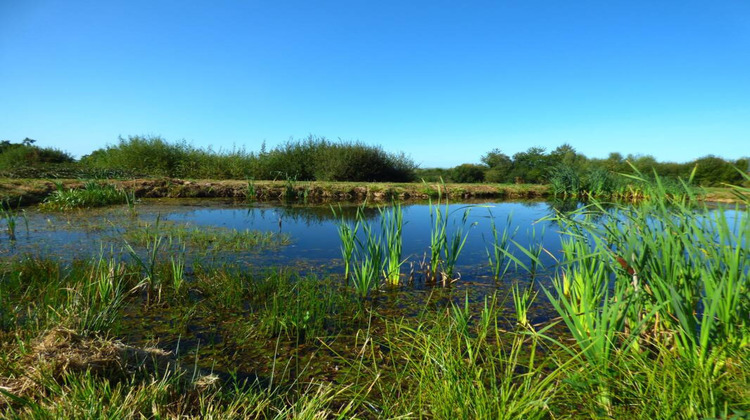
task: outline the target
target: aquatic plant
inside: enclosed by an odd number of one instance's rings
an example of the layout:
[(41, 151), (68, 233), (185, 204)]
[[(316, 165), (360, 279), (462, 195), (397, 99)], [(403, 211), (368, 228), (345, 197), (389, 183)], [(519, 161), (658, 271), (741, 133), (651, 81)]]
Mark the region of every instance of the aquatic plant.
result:
[(512, 214), (509, 214), (506, 219), (505, 226), (502, 231), (502, 235), (498, 233), (498, 229), (494, 218), (491, 211), (489, 211), (490, 223), (490, 229), (492, 237), (491, 249), (485, 248), (487, 254), (489, 267), (492, 271), (494, 281), (500, 281), (508, 271), (511, 262), (507, 257), (509, 247), (519, 228), (512, 229)]
[[(449, 210), (449, 201), (447, 197), (443, 200), (444, 183), (437, 186), (438, 195), (436, 203), (429, 199), (429, 209), (431, 221), (430, 244), (430, 259), (426, 276), (429, 282), (441, 282), (445, 286), (449, 284), (455, 280), (455, 266), (468, 236), (468, 231), (464, 232), (472, 206), (464, 206), (453, 211)], [(462, 221), (456, 227), (455, 220), (449, 236), (449, 224), (452, 214), (463, 209)], [(469, 228), (477, 224), (472, 222)]]
[[(17, 212), (13, 210), (13, 209), (9, 202), (6, 200), (1, 202), (0, 203), (0, 215), (6, 223), (6, 230), (11, 241), (16, 241), (16, 224)], [(27, 231), (28, 233), (28, 221), (26, 221)]]
[(159, 257), (159, 252), (164, 242), (164, 237), (159, 230), (161, 216), (158, 215), (153, 227), (153, 231), (146, 237), (144, 246), (145, 248), (145, 257), (141, 256), (127, 240), (123, 238), (124, 245), (129, 256), (144, 272), (140, 285), (146, 290), (147, 298), (147, 305), (151, 303), (151, 296), (152, 292), (156, 292), (156, 302), (161, 302), (162, 286), (161, 277), (158, 275), (157, 264)]
[(77, 189), (73, 188), (65, 189), (62, 183), (56, 182), (57, 190), (48, 196), (39, 206), (40, 209), (50, 211), (63, 211), (78, 208), (87, 208), (104, 206), (116, 204), (134, 203), (134, 197), (133, 195), (110, 184), (104, 184), (91, 180), (86, 182), (82, 188)]
[(538, 292), (534, 290), (533, 282), (521, 291), (519, 283), (515, 282), (512, 287), (511, 291), (513, 299), (517, 325), (521, 328), (525, 329), (531, 327), (529, 320), (529, 314), (530, 308), (536, 298)]
[(404, 260), (402, 260), (402, 238), (403, 216), (402, 209), (399, 203), (393, 202), (390, 208), (379, 208), (381, 219), (381, 223), (385, 260), (384, 266), (386, 282), (393, 285), (397, 285), (400, 281), (400, 273)]
[(357, 235), (361, 222), (365, 217), (360, 213), (364, 210), (365, 202), (357, 209), (357, 215), (354, 224), (350, 224), (344, 217), (341, 207), (339, 205), (339, 211), (337, 216), (336, 210), (331, 206), (331, 209), (335, 217), (340, 218), (337, 224), (337, 231), (341, 244), (341, 251), (345, 270), (344, 275), (345, 281), (349, 282), (353, 256), (358, 243)]
[(171, 283), (172, 289), (174, 293), (179, 295), (182, 291), (185, 284), (185, 247), (183, 243), (182, 252), (175, 255), (170, 256), (171, 279)]
[(75, 323), (70, 326), (75, 330), (84, 334), (105, 331), (117, 321), (119, 313), (125, 302), (128, 292), (125, 266), (120, 262), (110, 259), (99, 257), (91, 264), (88, 278), (84, 277), (84, 282), (77, 287), (68, 289), (68, 295), (69, 299), (66, 308), (69, 317), (75, 319)]
[(362, 223), (362, 229), (365, 239), (361, 242), (354, 255), (354, 263), (352, 271), (352, 284), (357, 295), (364, 299), (372, 290), (377, 289), (383, 276), (384, 264), (384, 250), (382, 244), (383, 239), (373, 228), (369, 223)]
[[(693, 207), (682, 197), (690, 195), (686, 182), (684, 195), (670, 193), (657, 178), (650, 199), (637, 207), (618, 205), (609, 210), (595, 202), (571, 214), (558, 214), (552, 218), (563, 228), (562, 256), (552, 290), (545, 289), (545, 293), (576, 341), (585, 360), (599, 379), (595, 388), (599, 404), (607, 412), (612, 412), (614, 396), (609, 378), (621, 355), (657, 348), (673, 352), (697, 370), (709, 376), (718, 374), (717, 367), (726, 363), (729, 354), (750, 344), (750, 270), (747, 246), (750, 235), (750, 209), (735, 207), (736, 219), (730, 220), (725, 212)], [(523, 252), (533, 260), (539, 260), (535, 251), (524, 248)]]
[(285, 246), (292, 242), (287, 234), (246, 229), (242, 230), (213, 226), (195, 226), (188, 223), (180, 224), (167, 221), (160, 221), (156, 223), (145, 223), (134, 229), (126, 229), (117, 239), (123, 239), (129, 243), (141, 246), (148, 246), (153, 240), (155, 235), (159, 235), (171, 245), (186, 246), (195, 251), (204, 253), (226, 251), (241, 251), (256, 252)]
[(344, 219), (341, 206), (338, 213), (332, 208), (335, 217), (340, 217), (337, 227), (345, 269), (345, 278), (348, 282), (352, 277), (352, 284), (359, 295), (363, 297), (367, 295), (369, 291), (377, 288), (381, 278), (387, 283), (394, 285), (399, 284), (401, 268), (404, 262), (402, 258), (402, 239), (403, 217), (401, 206), (395, 202), (388, 208), (377, 208), (380, 215), (379, 230), (365, 218), (366, 202), (358, 207), (353, 225)]

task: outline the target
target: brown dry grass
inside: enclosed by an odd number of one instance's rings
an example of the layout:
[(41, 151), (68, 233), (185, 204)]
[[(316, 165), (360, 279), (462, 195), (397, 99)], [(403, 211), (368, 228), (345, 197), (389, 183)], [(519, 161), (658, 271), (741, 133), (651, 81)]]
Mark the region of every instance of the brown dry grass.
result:
[[(50, 379), (61, 381), (66, 375), (71, 374), (88, 372), (93, 375), (111, 380), (127, 380), (140, 372), (162, 376), (166, 374), (179, 372), (179, 368), (172, 354), (155, 348), (139, 348), (127, 345), (117, 341), (96, 337), (84, 337), (71, 330), (63, 328), (56, 328), (47, 332), (34, 341), (27, 353), (21, 357), (13, 375), (0, 378), (0, 389), (22, 398), (28, 398), (43, 392), (43, 382)], [(7, 397), (0, 393), (0, 406), (11, 403)]]

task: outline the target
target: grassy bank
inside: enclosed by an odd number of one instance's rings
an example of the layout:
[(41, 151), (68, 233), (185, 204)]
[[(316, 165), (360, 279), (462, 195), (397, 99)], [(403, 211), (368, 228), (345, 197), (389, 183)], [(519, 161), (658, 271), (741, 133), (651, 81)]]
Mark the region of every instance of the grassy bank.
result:
[[(405, 183), (318, 182), (314, 181), (243, 181), (221, 180), (139, 179), (137, 180), (102, 180), (98, 183), (112, 185), (126, 192), (134, 194), (136, 198), (231, 198), (241, 200), (276, 201), (336, 201), (357, 200), (388, 201), (392, 199), (426, 199), (437, 196), (439, 184)], [(58, 180), (54, 182), (35, 179), (0, 179), (0, 198), (14, 204), (20, 202), (26, 205), (42, 202), (61, 187), (65, 189), (83, 189), (87, 182), (79, 180)], [(532, 198), (545, 197), (548, 193), (547, 187), (540, 185), (496, 184), (447, 184), (444, 189), (452, 199), (487, 198)]]
[[(133, 180), (102, 180), (98, 183), (111, 185), (138, 198), (229, 198), (241, 200), (276, 201), (311, 201), (316, 202), (353, 200), (388, 201), (392, 199), (407, 200), (411, 199), (424, 200), (437, 197), (439, 183), (365, 183), (355, 182), (273, 181), (198, 180), (162, 179), (137, 179)], [(444, 191), (451, 200), (468, 199), (491, 199), (544, 198), (552, 196), (550, 186), (534, 184), (450, 184), (445, 185)], [(28, 205), (42, 202), (59, 189), (83, 189), (87, 182), (73, 179), (50, 181), (35, 179), (0, 179), (0, 199), (10, 203)], [(720, 202), (735, 202), (739, 198), (731, 188), (710, 187), (696, 190), (698, 200)]]

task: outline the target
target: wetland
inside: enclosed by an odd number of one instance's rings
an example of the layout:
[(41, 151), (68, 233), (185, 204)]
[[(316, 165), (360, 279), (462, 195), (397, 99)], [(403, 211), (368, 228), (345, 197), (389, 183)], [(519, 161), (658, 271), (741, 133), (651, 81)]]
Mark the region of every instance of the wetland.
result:
[(1, 341), (0, 410), (8, 417), (102, 417), (413, 418), (724, 417), (747, 414), (749, 401), (748, 211), (746, 206), (709, 207), (658, 194), (654, 200), (636, 205), (572, 201), (447, 199), (440, 194), (429, 201), (307, 204), (303, 200), (269, 201), (218, 199), (145, 199), (96, 209), (51, 211), (43, 206), (11, 210), (3, 217), (7, 234), (0, 244)]

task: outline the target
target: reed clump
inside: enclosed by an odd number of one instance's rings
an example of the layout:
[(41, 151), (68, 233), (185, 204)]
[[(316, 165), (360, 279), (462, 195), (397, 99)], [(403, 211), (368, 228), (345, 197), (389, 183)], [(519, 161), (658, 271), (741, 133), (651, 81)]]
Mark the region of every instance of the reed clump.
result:
[[(578, 345), (580, 353), (591, 372), (583, 381), (596, 398), (598, 408), (611, 416), (620, 409), (616, 380), (623, 372), (623, 363), (644, 363), (643, 356), (681, 366), (682, 374), (701, 376), (704, 385), (719, 380), (725, 366), (739, 354), (745, 354), (750, 343), (750, 263), (747, 246), (750, 235), (750, 211), (747, 206), (733, 208), (731, 218), (725, 210), (715, 211), (694, 204), (685, 198), (691, 195), (686, 183), (684, 194), (671, 194), (657, 176), (649, 199), (637, 206), (616, 205), (605, 207), (596, 201), (572, 213), (560, 213), (551, 218), (563, 228), (562, 251), (558, 273), (545, 293)], [(689, 417), (715, 414), (698, 409), (708, 402), (712, 410), (720, 410), (715, 401), (690, 401), (696, 404), (687, 410)], [(697, 391), (686, 398), (700, 398)]]
[(135, 202), (134, 194), (112, 185), (91, 180), (86, 182), (82, 188), (64, 188), (61, 183), (57, 183), (57, 190), (50, 194), (39, 206), (40, 209), (47, 211), (64, 211), (73, 209), (98, 207), (119, 204), (130, 204)]

